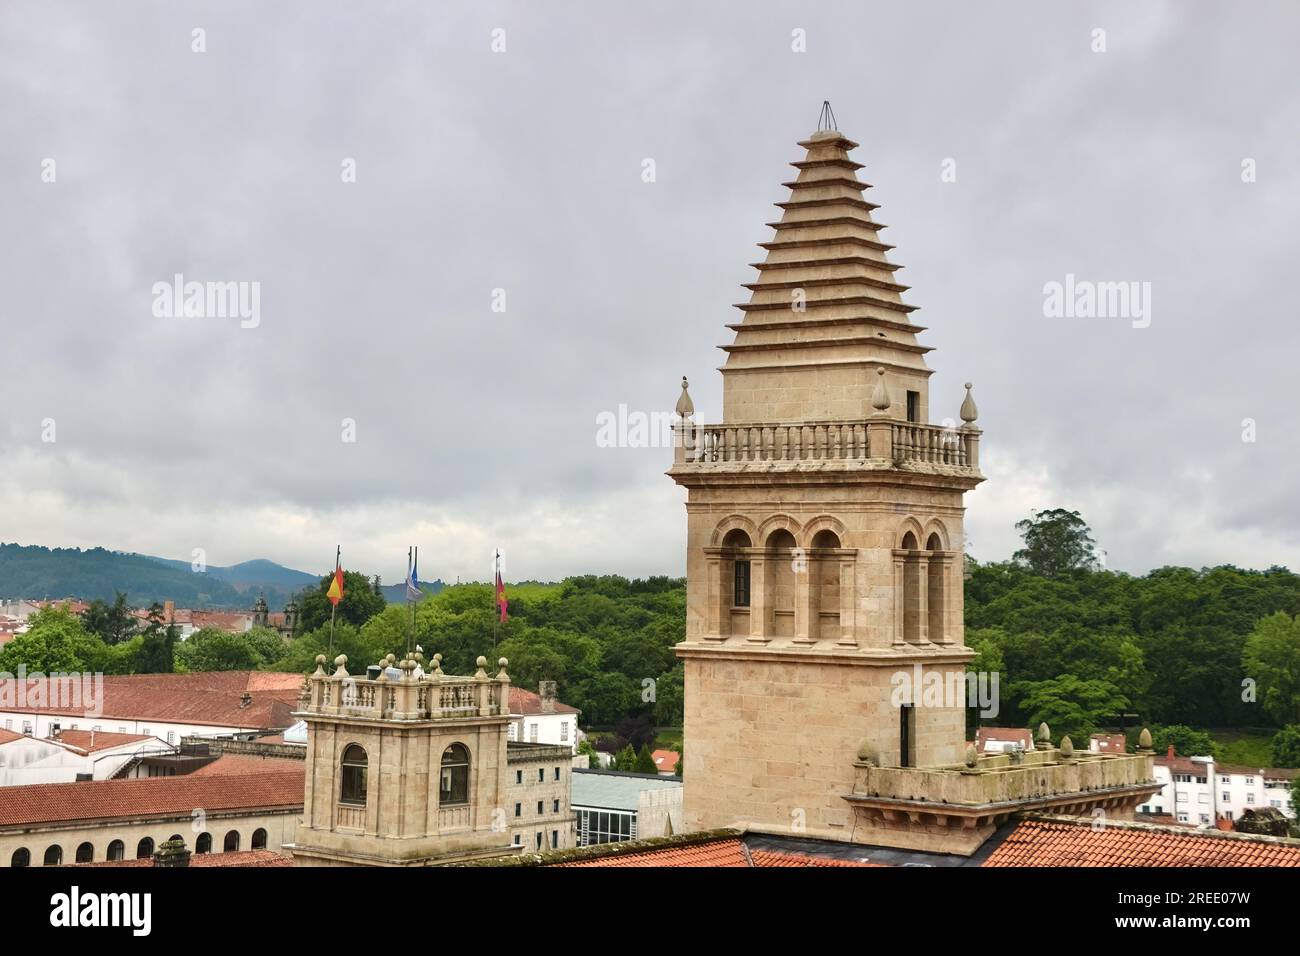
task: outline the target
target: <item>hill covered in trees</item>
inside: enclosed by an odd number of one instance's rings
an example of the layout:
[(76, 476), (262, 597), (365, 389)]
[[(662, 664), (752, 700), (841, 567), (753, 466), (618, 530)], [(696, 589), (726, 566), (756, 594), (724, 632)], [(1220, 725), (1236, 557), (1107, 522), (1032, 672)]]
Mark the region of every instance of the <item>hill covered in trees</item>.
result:
[(209, 566), (202, 572), (194, 572), (189, 561), (173, 560), (104, 549), (52, 548), (0, 543), (0, 598), (113, 600), (117, 591), (124, 592), (132, 606), (146, 606), (155, 601), (174, 600), (179, 607), (247, 609), (261, 592), (276, 610), (294, 594), (315, 583), (316, 577), (261, 558), (228, 567)]

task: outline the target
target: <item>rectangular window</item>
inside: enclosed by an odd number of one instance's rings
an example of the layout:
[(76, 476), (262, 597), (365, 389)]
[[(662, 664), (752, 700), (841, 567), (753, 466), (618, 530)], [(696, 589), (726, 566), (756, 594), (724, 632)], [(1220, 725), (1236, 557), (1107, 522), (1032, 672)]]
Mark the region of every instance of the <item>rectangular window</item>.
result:
[(734, 564), (734, 583), (733, 606), (738, 607), (750, 607), (750, 562), (746, 560), (736, 560)]
[(560, 800), (556, 798), (553, 802), (553, 812), (557, 814), (560, 810)]
[(521, 817), (521, 812), (522, 804), (518, 802), (515, 805), (515, 817), (517, 818)]
[(1200, 823), (1204, 824), (1208, 824), (1210, 821), (1208, 814), (1200, 814), (1199, 817)]
[(560, 725), (560, 742), (568, 742), (568, 721), (562, 721)]
[(540, 831), (538, 831), (535, 836), (536, 849), (541, 850), (543, 843), (543, 833)]
[(538, 768), (538, 782), (544, 782), (545, 778), (545, 772), (544, 768)]
[(559, 781), (561, 778), (561, 768), (557, 766), (554, 769), (554, 777), (555, 781)]
[(544, 801), (537, 801), (537, 813), (540, 817), (544, 812)]
[(1231, 783), (1231, 778), (1225, 775), (1221, 775), (1220, 780), (1222, 784), (1227, 785)]
[(1254, 786), (1254, 779), (1252, 776), (1248, 776), (1244, 779), (1247, 786)]
[(522, 770), (516, 771), (516, 784), (522, 784), (523, 775)]
[(551, 833), (551, 845), (552, 849), (558, 849), (558, 831), (554, 829)]
[(167, 744), (174, 744), (175, 735), (175, 731), (168, 731), (166, 736)]
[(910, 390), (906, 392), (906, 405), (907, 421), (914, 423), (919, 422), (919, 392)]
[(538, 742), (539, 728), (539, 724), (535, 722), (530, 724), (530, 742), (534, 743)]
[(912, 704), (902, 704), (900, 708), (900, 736), (899, 740), (900, 754), (900, 766), (905, 768), (914, 766), (913, 742), (913, 732), (914, 710)]
[(517, 833), (513, 837), (513, 842), (512, 840), (514, 846), (521, 846), (521, 835)]
[(22, 725), (23, 729), (22, 731), (24, 735), (31, 736), (33, 732), (32, 722), (24, 720)]
[(1230, 791), (1223, 791), (1222, 794), (1222, 802), (1226, 804), (1226, 803), (1230, 803), (1231, 799)]
[(1246, 797), (1246, 802), (1249, 804), (1255, 804), (1255, 794), (1249, 793)]

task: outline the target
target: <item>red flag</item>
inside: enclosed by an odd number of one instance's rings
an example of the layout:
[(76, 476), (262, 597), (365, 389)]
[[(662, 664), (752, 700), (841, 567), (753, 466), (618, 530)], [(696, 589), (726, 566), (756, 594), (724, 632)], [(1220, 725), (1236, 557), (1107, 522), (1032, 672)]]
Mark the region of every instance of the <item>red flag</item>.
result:
[(344, 576), (341, 567), (336, 566), (336, 570), (332, 581), (326, 593), (327, 599), (336, 607), (343, 598)]
[(499, 622), (503, 623), (507, 621), (508, 617), (507, 609), (508, 603), (500, 572), (499, 551), (497, 557), (497, 564), (495, 578), (495, 586), (496, 600), (499, 610)]

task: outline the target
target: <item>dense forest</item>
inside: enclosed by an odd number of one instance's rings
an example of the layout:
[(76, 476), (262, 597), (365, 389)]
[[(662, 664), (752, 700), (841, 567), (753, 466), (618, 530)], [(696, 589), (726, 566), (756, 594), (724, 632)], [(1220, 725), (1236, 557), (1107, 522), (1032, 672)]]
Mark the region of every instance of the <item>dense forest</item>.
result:
[[(1047, 721), (1056, 737), (1069, 732), (1078, 741), (1094, 730), (1150, 725), (1160, 744), (1177, 742), (1181, 751), (1211, 749), (1226, 730), (1249, 731), (1266, 742), (1281, 728), (1300, 725), (1300, 577), (1281, 567), (1256, 572), (1228, 566), (1198, 570), (1165, 566), (1140, 577), (1101, 569), (1086, 523), (1075, 512), (1038, 512), (1018, 525), (1026, 544), (1009, 562), (966, 562), (966, 642), (977, 653), (968, 670), (999, 675), (999, 713), (986, 724), (1028, 727)], [(0, 670), (96, 668), (109, 672), (254, 668), (309, 672), (318, 653), (348, 654), (353, 673), (390, 652), (403, 652), (411, 633), (427, 658), (438, 652), (447, 673), (472, 673), (476, 656), (508, 656), (514, 683), (535, 689), (541, 679), (557, 680), (561, 699), (583, 710), (583, 725), (608, 728), (629, 722), (671, 728), (682, 724), (682, 670), (671, 650), (684, 637), (685, 581), (661, 577), (635, 581), (616, 576), (581, 576), (554, 583), (509, 586), (509, 620), (499, 624), (490, 586), (478, 584), (450, 586), (411, 607), (390, 603), (371, 577), (348, 571), (331, 649), (324, 578), (299, 596), (305, 631), (287, 642), (268, 630), (236, 635), (204, 630), (179, 643), (157, 622), (139, 634), (109, 603), (99, 602), (81, 619), (57, 610), (38, 614), (29, 633), (15, 638), (0, 654)], [(1282, 766), (1300, 766), (1299, 729), (1284, 734), (1280, 751), (1260, 756)], [(1195, 733), (1213, 728), (1216, 738)]]

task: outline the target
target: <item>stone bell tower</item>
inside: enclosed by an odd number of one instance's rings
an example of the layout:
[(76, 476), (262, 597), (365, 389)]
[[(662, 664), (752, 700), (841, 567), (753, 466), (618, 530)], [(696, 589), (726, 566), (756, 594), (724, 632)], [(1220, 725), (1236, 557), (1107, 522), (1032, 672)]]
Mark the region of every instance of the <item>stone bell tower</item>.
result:
[(684, 380), (672, 478), (688, 490), (687, 637), (676, 649), (685, 666), (685, 815), (693, 829), (742, 822), (769, 831), (853, 841), (854, 813), (846, 799), (859, 758), (895, 768), (958, 763), (964, 754), (964, 712), (960, 699), (926, 707), (908, 705), (899, 688), (920, 673), (959, 683), (972, 653), (963, 643), (963, 495), (981, 482), (976, 408), (968, 390), (941, 403), (959, 412), (963, 424), (930, 425), (928, 347), (917, 342), (924, 327), (914, 324), (885, 243), (849, 152), (858, 145), (833, 128), (821, 128), (804, 141), (790, 192), (762, 262), (724, 353), (722, 422), (698, 426)]

